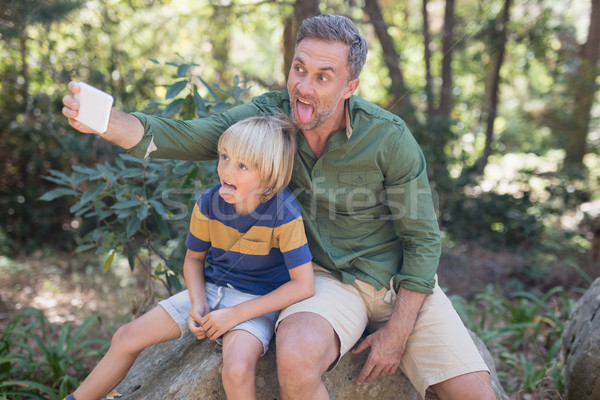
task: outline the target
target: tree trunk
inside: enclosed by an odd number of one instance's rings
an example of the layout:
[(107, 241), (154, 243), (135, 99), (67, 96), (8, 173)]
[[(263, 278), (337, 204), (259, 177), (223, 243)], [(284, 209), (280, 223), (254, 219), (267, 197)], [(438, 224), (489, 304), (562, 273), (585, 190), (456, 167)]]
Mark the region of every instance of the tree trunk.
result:
[(437, 111), (437, 116), (443, 121), (449, 121), (453, 103), (453, 95), (452, 91), (453, 83), (452, 68), (453, 48), (455, 44), (454, 31), (455, 20), (454, 15), (455, 11), (454, 0), (446, 0), (443, 35), (442, 40), (442, 49), (443, 53), (442, 66), (442, 83), (440, 95), (440, 102)]
[(426, 73), (425, 87), (425, 91), (427, 107), (427, 115), (429, 116), (433, 115), (434, 111), (433, 86), (431, 71), (431, 51), (430, 47), (431, 43), (431, 37), (427, 7), (428, 5), (428, 0), (423, 0), (422, 3), (423, 36), (424, 40), (424, 57)]
[(218, 75), (221, 82), (228, 82), (231, 78), (231, 76), (227, 75), (231, 46), (231, 22), (230, 18), (231, 14), (231, 6), (222, 6), (212, 2), (213, 13), (211, 19), (211, 23), (214, 30), (214, 34), (210, 35), (210, 39), (212, 46), (212, 57), (217, 66)]
[(282, 44), (284, 57), (283, 68), (283, 73), (287, 78), (292, 63), (295, 50), (295, 42), (298, 29), (304, 19), (312, 17), (320, 14), (319, 7), (319, 0), (297, 0), (294, 4), (294, 13), (293, 17), (286, 17), (284, 21), (284, 28)]
[(491, 57), (492, 61), (490, 71), (489, 88), (485, 91), (489, 93), (488, 98), (488, 104), (486, 128), (486, 140), (483, 154), (477, 164), (477, 172), (482, 173), (486, 166), (491, 152), (491, 145), (493, 141), (494, 125), (497, 113), (499, 87), (501, 79), (500, 72), (504, 60), (507, 38), (507, 27), (510, 17), (510, 12), (511, 0), (506, 0), (504, 5), (500, 22), (496, 24), (496, 29), (492, 33), (491, 42), (495, 45), (492, 49)]
[(409, 91), (405, 84), (404, 78), (399, 63), (399, 56), (395, 48), (394, 41), (388, 31), (388, 27), (383, 18), (382, 12), (376, 0), (365, 0), (364, 10), (368, 16), (382, 47), (383, 52), (384, 62), (388, 69), (392, 84), (387, 90), (392, 96), (392, 100), (390, 106), (388, 107), (389, 111), (407, 118), (412, 118), (414, 108), (410, 102)]
[(21, 36), (19, 38), (19, 48), (21, 59), (21, 72), (23, 80), (23, 83), (21, 87), (21, 92), (23, 104), (25, 110), (24, 117), (26, 122), (29, 123), (31, 115), (32, 107), (32, 100), (29, 94), (29, 89), (30, 81), (28, 64), (27, 55), (27, 40), (28, 40), (26, 32), (22, 32)]
[(600, 13), (600, 0), (592, 0), (590, 16), (590, 23), (587, 40), (582, 46), (580, 52), (580, 64), (576, 75), (573, 80), (573, 86), (574, 106), (572, 114), (572, 129), (566, 133), (566, 149), (565, 165), (571, 169), (581, 169), (583, 166), (583, 159), (587, 151), (586, 141), (591, 117), (590, 115), (594, 100), (596, 89), (595, 80), (599, 73), (598, 63), (600, 56)]

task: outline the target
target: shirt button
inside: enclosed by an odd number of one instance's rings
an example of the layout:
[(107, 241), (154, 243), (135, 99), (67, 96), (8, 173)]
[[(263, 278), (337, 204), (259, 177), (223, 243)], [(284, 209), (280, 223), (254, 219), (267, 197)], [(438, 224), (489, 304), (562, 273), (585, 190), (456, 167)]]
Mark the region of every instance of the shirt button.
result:
[(323, 220), (321, 220), (320, 223), (321, 226), (324, 227), (326, 226), (326, 222)]
[(318, 177), (320, 175), (320, 171), (319, 170), (315, 170), (313, 174), (314, 174), (315, 177)]
[(363, 180), (362, 177), (360, 177), (360, 176), (356, 178), (356, 183), (362, 183)]

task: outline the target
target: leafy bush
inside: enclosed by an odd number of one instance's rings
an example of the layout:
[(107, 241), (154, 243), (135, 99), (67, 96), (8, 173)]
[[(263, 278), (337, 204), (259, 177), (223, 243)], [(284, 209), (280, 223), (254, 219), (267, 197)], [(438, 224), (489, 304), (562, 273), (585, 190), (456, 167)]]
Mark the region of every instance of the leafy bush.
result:
[(535, 206), (529, 198), (529, 193), (525, 192), (522, 197), (518, 198), (508, 194), (499, 194), (487, 191), (476, 196), (468, 196), (461, 194), (446, 202), (440, 218), (444, 227), (454, 238), (461, 239), (486, 241), (497, 247), (512, 246), (536, 242), (543, 230), (543, 224), (540, 218), (533, 212)]
[(109, 341), (101, 339), (84, 339), (88, 333), (91, 325), (100, 322), (99, 316), (89, 316), (74, 332), (69, 324), (63, 324), (57, 332), (56, 327), (48, 322), (42, 311), (34, 308), (26, 308), (12, 320), (0, 338), (0, 398), (61, 399), (69, 393), (87, 373), (82, 363), (84, 359), (100, 357), (109, 345)]
[[(189, 215), (200, 192), (216, 183), (216, 171), (214, 163), (165, 160), (139, 159), (121, 153), (114, 161), (98, 164), (94, 167), (73, 166), (73, 172), (70, 176), (60, 171), (50, 170), (46, 179), (55, 183), (58, 187), (44, 194), (40, 200), (51, 201), (62, 196), (72, 196), (76, 201), (69, 211), (76, 217), (81, 219), (82, 230), (77, 251), (93, 251), (104, 258), (102, 271), (107, 271), (111, 266), (117, 253), (125, 255), (133, 271), (136, 265), (141, 266), (150, 278), (160, 281), (170, 293), (181, 290), (183, 243), (188, 231)], [(237, 76), (231, 89), (226, 90), (217, 85), (212, 86), (190, 73), (193, 64), (166, 63), (176, 69), (176, 82), (167, 89), (165, 99), (169, 104), (152, 104), (161, 116), (182, 119), (203, 118), (241, 103), (240, 96), (246, 91), (239, 88)], [(199, 80), (203, 83), (212, 100), (206, 100), (200, 95), (196, 84)]]

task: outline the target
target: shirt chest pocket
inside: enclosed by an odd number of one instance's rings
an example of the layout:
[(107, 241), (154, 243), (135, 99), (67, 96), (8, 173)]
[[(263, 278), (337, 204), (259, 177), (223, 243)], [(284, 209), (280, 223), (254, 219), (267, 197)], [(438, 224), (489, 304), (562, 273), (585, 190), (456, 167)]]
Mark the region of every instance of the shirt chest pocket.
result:
[(340, 172), (338, 176), (339, 186), (337, 201), (339, 210), (351, 213), (370, 209), (382, 203), (383, 181), (383, 177), (380, 171), (376, 170), (374, 171), (369, 171), (349, 172), (351, 171)]
[(239, 247), (239, 252), (244, 254), (251, 255), (262, 255), (260, 256), (268, 255), (271, 249), (270, 242), (266, 241), (257, 241), (245, 238), (241, 238), (238, 243)]

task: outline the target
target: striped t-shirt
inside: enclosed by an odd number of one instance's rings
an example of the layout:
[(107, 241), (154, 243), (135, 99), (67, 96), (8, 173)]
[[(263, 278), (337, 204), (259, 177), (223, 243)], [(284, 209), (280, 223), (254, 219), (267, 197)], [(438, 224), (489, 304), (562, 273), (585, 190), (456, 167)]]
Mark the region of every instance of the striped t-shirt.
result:
[(204, 274), (206, 281), (222, 286), (230, 285), (243, 292), (260, 295), (268, 293), (290, 280), (288, 270), (306, 263), (312, 260), (304, 230), (300, 209), (293, 196), (286, 189), (265, 203), (261, 203), (251, 214), (243, 216), (236, 215), (233, 205), (226, 202), (218, 195), (219, 184), (202, 193), (194, 208), (186, 243), (187, 248), (196, 252), (208, 251)]

